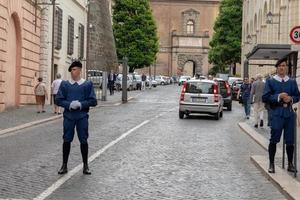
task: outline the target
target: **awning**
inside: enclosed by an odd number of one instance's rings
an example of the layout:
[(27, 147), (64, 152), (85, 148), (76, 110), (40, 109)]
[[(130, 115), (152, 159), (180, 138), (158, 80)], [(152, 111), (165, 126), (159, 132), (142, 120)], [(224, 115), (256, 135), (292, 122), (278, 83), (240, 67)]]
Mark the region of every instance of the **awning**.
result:
[(278, 60), (282, 58), (286, 57), (294, 53), (298, 51), (292, 50), (292, 46), (289, 44), (257, 44), (250, 53), (246, 55), (246, 58), (249, 60)]

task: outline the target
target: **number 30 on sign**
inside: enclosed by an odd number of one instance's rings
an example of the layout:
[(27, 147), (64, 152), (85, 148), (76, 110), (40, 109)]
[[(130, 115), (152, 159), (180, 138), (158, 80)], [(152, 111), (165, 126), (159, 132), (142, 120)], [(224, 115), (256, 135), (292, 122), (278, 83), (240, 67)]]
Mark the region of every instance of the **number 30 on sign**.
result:
[(290, 39), (295, 43), (300, 44), (300, 26), (297, 26), (293, 28), (290, 33)]

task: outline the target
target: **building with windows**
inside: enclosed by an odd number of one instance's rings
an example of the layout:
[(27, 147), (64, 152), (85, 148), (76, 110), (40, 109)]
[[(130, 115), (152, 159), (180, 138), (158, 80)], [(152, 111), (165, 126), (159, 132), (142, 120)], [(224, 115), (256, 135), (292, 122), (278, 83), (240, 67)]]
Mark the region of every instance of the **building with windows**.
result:
[(33, 104), (35, 101), (33, 90), (37, 79), (39, 75), (40, 36), (40, 15), (41, 9), (36, 5), (34, 0), (9, 0), (5, 1), (0, 1), (0, 112), (10, 108), (14, 108), (22, 105)]
[[(53, 24), (53, 5), (42, 5), (43, 9), (41, 16), (42, 20), (41, 31), (41, 45), (40, 68), (40, 76), (44, 78), (44, 81), (47, 85), (50, 92), (51, 83), (57, 73), (61, 74), (63, 79), (69, 79), (70, 77), (68, 70), (69, 65), (75, 60), (81, 60), (83, 64), (83, 71), (85, 71), (86, 61), (86, 47), (87, 43), (86, 39), (87, 33), (87, 15), (88, 13), (86, 0), (56, 0), (54, 20)], [(52, 32), (53, 36), (54, 53), (52, 56)], [(46, 0), (41, 0), (40, 3), (50, 3)], [(51, 61), (53, 55), (53, 66), (51, 66)]]
[[(295, 45), (290, 39), (289, 35), (292, 28), (299, 25), (300, 17), (300, 0), (244, 0), (243, 5), (243, 22), (242, 45), (242, 75), (252, 77), (259, 73), (265, 75), (275, 73), (275, 69), (274, 66), (275, 60), (264, 60), (264, 58), (260, 58), (260, 60), (249, 60), (249, 65), (246, 57), (256, 49), (261, 51), (260, 55), (265, 57), (266, 59), (273, 55), (264, 55), (262, 47), (271, 47), (274, 49), (269, 49), (270, 54), (274, 54), (273, 58), (278, 58), (283, 55), (283, 47), (285, 52), (296, 52), (296, 56), (299, 50), (298, 45)], [(299, 72), (295, 75), (298, 77)], [(259, 57), (258, 53), (255, 57)], [(281, 51), (281, 54), (277, 53)], [(299, 60), (298, 65), (299, 67)]]
[(157, 56), (157, 60), (153, 67), (152, 73), (166, 75), (180, 75), (184, 74), (189, 75), (193, 75), (196, 73), (206, 75), (210, 67), (208, 60), (209, 40), (210, 42), (213, 32), (213, 28), (215, 20), (218, 15), (219, 7), (219, 0), (151, 0), (151, 6), (158, 28), (158, 32), (160, 48)]

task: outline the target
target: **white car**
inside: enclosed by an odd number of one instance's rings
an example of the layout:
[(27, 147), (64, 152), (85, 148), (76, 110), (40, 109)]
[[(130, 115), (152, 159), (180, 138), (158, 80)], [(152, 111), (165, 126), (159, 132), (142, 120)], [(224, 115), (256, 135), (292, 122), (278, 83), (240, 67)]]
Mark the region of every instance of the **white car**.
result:
[(180, 86), (181, 85), (187, 81), (191, 79), (191, 76), (181, 76), (179, 79), (178, 85)]
[(183, 85), (181, 94), (180, 98), (179, 109), (179, 119), (183, 119), (185, 115), (187, 116), (193, 113), (196, 113), (213, 115), (216, 120), (219, 120), (223, 115), (223, 107), (224, 101), (222, 96), (220, 92), (220, 88), (218, 88), (218, 84), (214, 81), (210, 80), (190, 80)]
[(164, 76), (155, 76), (155, 81), (157, 81), (157, 84), (160, 85), (165, 85), (166, 84), (166, 80), (162, 77)]

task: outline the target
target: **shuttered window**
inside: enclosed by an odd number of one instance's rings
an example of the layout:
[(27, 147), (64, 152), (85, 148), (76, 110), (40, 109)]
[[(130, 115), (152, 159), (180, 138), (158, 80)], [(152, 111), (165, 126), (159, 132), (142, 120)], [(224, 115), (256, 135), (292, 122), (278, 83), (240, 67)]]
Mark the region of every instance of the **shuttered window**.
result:
[(79, 59), (83, 59), (84, 57), (84, 30), (85, 32), (84, 27), (82, 24), (79, 24), (78, 35), (78, 55)]
[(67, 49), (67, 53), (68, 55), (72, 55), (74, 51), (74, 18), (73, 18), (69, 16), (68, 21), (68, 38)]
[(56, 7), (54, 25), (54, 45), (55, 49), (60, 50), (62, 47), (62, 27), (63, 13), (62, 9), (61, 9), (58, 7)]

